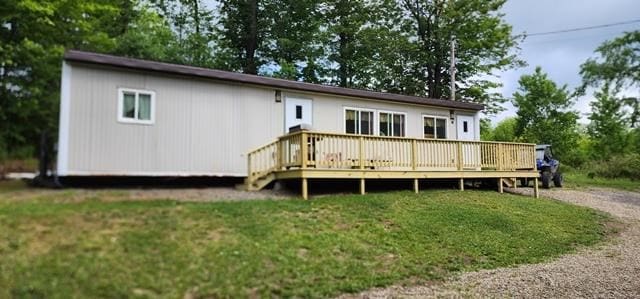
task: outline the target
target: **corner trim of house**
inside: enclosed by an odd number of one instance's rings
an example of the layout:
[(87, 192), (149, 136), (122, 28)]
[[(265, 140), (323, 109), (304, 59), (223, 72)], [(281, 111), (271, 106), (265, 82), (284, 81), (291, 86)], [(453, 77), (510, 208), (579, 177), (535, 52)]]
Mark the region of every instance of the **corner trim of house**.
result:
[(62, 68), (61, 88), (60, 97), (59, 128), (58, 137), (57, 160), (57, 175), (63, 176), (68, 174), (69, 143), (70, 117), (71, 75), (71, 66), (65, 61), (63, 61)]

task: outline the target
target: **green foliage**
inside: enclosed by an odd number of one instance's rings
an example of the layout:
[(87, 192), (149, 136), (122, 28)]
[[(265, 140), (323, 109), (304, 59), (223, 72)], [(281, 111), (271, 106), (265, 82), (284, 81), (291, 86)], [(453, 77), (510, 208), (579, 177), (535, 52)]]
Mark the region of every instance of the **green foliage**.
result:
[(578, 138), (577, 125), (578, 113), (571, 110), (573, 102), (569, 97), (566, 86), (558, 87), (538, 66), (533, 74), (520, 77), (518, 91), (514, 93), (514, 106), (518, 108), (517, 117), (516, 135), (526, 142), (541, 144), (552, 144), (556, 155), (561, 160), (575, 150)]
[(636, 181), (640, 180), (640, 153), (629, 153), (631, 154), (615, 155), (606, 160), (599, 160), (588, 163), (585, 169), (590, 177), (617, 178), (627, 178)]
[(485, 118), (481, 118), (480, 121), (480, 137), (482, 141), (489, 141), (493, 140), (493, 132), (492, 125), (490, 119)]
[(640, 128), (635, 128), (629, 132), (629, 142), (630, 148), (632, 152), (640, 152)]
[(0, 182), (0, 228), (0, 243), (0, 298), (38, 296), (43, 298), (74, 297), (211, 297), (215, 298), (262, 297), (328, 297), (389, 285), (441, 279), (459, 272), (541, 262), (602, 240), (607, 232), (604, 223), (609, 218), (592, 210), (555, 201), (486, 192), (427, 191), (417, 195), (411, 192), (401, 192), (355, 196), (329, 196), (309, 201), (293, 200), (204, 203), (176, 201), (130, 200), (122, 192), (106, 191), (98, 192), (69, 190), (57, 193), (21, 189)]
[(177, 49), (179, 45), (176, 37), (170, 26), (165, 19), (149, 7), (142, 6), (137, 9), (135, 16), (128, 25), (124, 33), (117, 37), (117, 46), (115, 50), (115, 54), (145, 59), (161, 61), (177, 62), (181, 61)]
[(248, 74), (257, 74), (260, 67), (265, 63), (264, 58), (261, 57), (266, 50), (267, 35), (270, 23), (269, 16), (272, 16), (267, 9), (266, 1), (256, 0), (222, 0), (219, 7), (220, 17), (220, 26), (219, 30), (221, 51), (225, 60), (220, 62), (220, 66), (226, 69), (236, 71), (241, 71)]
[[(636, 89), (640, 88), (640, 30), (635, 30), (624, 34), (624, 35), (615, 39), (604, 43), (595, 50), (599, 57), (588, 59), (581, 67), (580, 73), (583, 77), (583, 85), (579, 91), (583, 94), (587, 86), (598, 87), (605, 85), (614, 84), (614, 94), (621, 91), (625, 88), (629, 88)], [(640, 98), (630, 98), (619, 99), (633, 112), (629, 115), (629, 121), (633, 127), (640, 122)]]
[(628, 135), (627, 131), (628, 125), (625, 116), (626, 113), (622, 110), (623, 104), (620, 100), (614, 97), (610, 94), (609, 85), (605, 85), (602, 90), (595, 95), (596, 100), (590, 103), (592, 112), (588, 118), (592, 121), (588, 127), (588, 132), (593, 141), (595, 159), (607, 160), (614, 154), (620, 154), (626, 151), (628, 144)]
[(491, 113), (501, 110), (500, 104), (506, 101), (500, 94), (489, 92), (494, 88), (499, 87), (500, 83), (485, 79), (478, 79), (479, 74), (489, 75), (493, 72), (524, 65), (512, 52), (517, 45), (518, 37), (512, 35), (512, 27), (503, 20), (500, 11), (506, 0), (497, 0), (483, 1), (479, 0), (423, 1), (399, 1), (403, 19), (401, 25), (404, 36), (415, 45), (412, 52), (408, 52), (413, 61), (406, 65), (419, 80), (424, 80), (416, 88), (419, 94), (425, 94), (433, 98), (448, 97), (450, 84), (449, 67), (450, 60), (449, 53), (451, 38), (457, 41), (456, 51), (457, 57), (455, 62), (457, 87), (460, 98), (468, 98), (485, 104), (487, 112)]
[(594, 148), (593, 142), (588, 135), (583, 133), (579, 133), (576, 146), (575, 148), (562, 156), (563, 157), (562, 164), (563, 171), (565, 171), (566, 166), (581, 167), (587, 162), (593, 159)]
[(512, 118), (507, 118), (498, 123), (493, 130), (493, 139), (491, 140), (498, 141), (513, 142), (518, 140), (516, 133), (516, 129), (518, 121), (516, 117), (510, 117)]
[(610, 188), (625, 190), (636, 191), (636, 192), (640, 191), (640, 185), (637, 180), (633, 180), (626, 178), (607, 178), (595, 176), (596, 175), (589, 176), (588, 170), (584, 169), (580, 169), (568, 171), (565, 167), (563, 173), (565, 180), (564, 186), (568, 188), (576, 188), (593, 187), (591, 186)]
[(96, 51), (113, 51), (117, 43), (113, 35), (121, 32), (120, 22), (123, 18), (123, 1), (110, 1), (48, 0), (40, 1), (10, 0), (3, 2), (0, 8), (0, 139), (4, 145), (3, 151), (10, 156), (18, 156), (25, 152), (30, 156), (35, 155), (33, 150), (38, 143), (41, 132), (47, 132), (52, 135), (57, 132), (58, 106), (61, 58), (65, 48), (72, 48)]

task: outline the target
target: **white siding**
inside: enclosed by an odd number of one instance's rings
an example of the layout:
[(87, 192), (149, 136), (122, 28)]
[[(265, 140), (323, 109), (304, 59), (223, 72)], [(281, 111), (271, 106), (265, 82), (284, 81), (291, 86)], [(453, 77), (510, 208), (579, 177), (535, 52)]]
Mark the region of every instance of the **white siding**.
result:
[[(419, 138), (423, 138), (423, 115), (439, 116), (447, 118), (447, 133), (449, 139), (455, 139), (456, 133), (456, 126), (450, 122), (450, 110), (445, 108), (441, 108), (395, 103), (377, 101), (346, 98), (327, 95), (307, 95), (306, 97), (313, 98), (313, 120), (314, 118), (313, 128), (318, 131), (344, 133), (344, 110), (346, 107), (376, 110), (375, 120), (378, 121), (378, 111), (389, 111), (406, 113), (406, 137)], [(375, 126), (377, 135), (377, 124)]]
[[(274, 140), (282, 132), (283, 104), (275, 102), (273, 90), (218, 83), (190, 78), (181, 78), (83, 66), (74, 64), (71, 79), (68, 174), (74, 175), (217, 175), (244, 176), (246, 172), (246, 153), (251, 149)], [(123, 87), (156, 91), (156, 110), (155, 123), (151, 125), (121, 123), (117, 121), (117, 89)]]
[[(454, 139), (456, 126), (450, 122), (450, 109), (342, 97), (329, 95), (283, 91), (283, 102), (275, 102), (274, 90), (268, 88), (120, 69), (106, 68), (73, 63), (67, 71), (68, 81), (62, 84), (68, 88), (68, 134), (59, 134), (68, 139), (68, 143), (61, 138), (61, 148), (66, 149), (68, 160), (57, 169), (67, 170), (61, 175), (95, 175), (194, 176), (201, 175), (246, 176), (246, 153), (251, 150), (274, 140), (285, 132), (284, 123), (284, 104), (286, 95), (313, 99), (313, 128), (318, 131), (344, 133), (344, 107), (356, 107), (406, 113), (406, 137), (423, 138), (422, 115), (447, 117), (449, 139)], [(118, 87), (155, 91), (155, 123), (150, 125), (117, 122)], [(65, 120), (66, 116), (61, 115), (61, 125)]]

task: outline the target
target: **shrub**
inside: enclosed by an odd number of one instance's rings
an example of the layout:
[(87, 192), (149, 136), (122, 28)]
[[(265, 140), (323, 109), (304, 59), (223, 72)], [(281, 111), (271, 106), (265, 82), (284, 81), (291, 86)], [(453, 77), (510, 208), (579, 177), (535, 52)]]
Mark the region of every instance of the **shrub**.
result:
[(591, 177), (620, 178), (627, 178), (635, 180), (640, 180), (640, 154), (636, 153), (630, 153), (632, 154), (620, 155), (616, 155), (607, 161), (596, 161), (590, 162), (587, 166), (588, 176)]

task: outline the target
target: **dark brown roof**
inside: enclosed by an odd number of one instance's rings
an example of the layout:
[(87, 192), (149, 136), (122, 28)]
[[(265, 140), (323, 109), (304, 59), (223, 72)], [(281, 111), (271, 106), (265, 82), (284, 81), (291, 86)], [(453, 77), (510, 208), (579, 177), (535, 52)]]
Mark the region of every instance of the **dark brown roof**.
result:
[(423, 105), (474, 110), (481, 110), (485, 107), (480, 104), (470, 102), (436, 99), (363, 90), (316, 84), (231, 72), (197, 67), (150, 61), (82, 51), (70, 50), (64, 54), (64, 60), (139, 70), (157, 72), (199, 77), (225, 81), (243, 83), (283, 89), (330, 94), (344, 96)]

